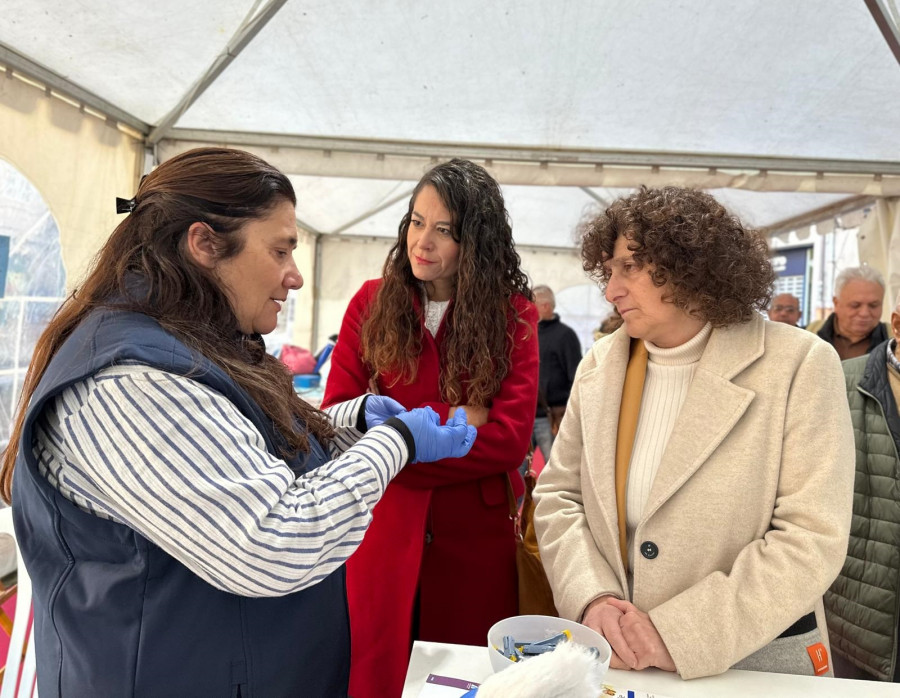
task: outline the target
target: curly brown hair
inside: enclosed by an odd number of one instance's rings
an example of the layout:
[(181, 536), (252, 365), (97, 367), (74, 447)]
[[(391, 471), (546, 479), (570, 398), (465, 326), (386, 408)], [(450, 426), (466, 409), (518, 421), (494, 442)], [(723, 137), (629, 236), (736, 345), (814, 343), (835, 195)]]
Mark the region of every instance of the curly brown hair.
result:
[(754, 313), (768, 306), (775, 277), (769, 258), (768, 246), (759, 231), (746, 227), (710, 195), (700, 191), (676, 187), (653, 189), (643, 187), (634, 194), (616, 200), (605, 211), (581, 224), (583, 268), (604, 287), (609, 280), (609, 270), (603, 264), (612, 257), (617, 237), (626, 236), (636, 264), (648, 266), (652, 281), (659, 287), (668, 285), (666, 299), (695, 317), (719, 327), (748, 321)]
[(430, 169), (418, 183), (410, 199), (409, 206), (399, 225), (398, 239), (389, 252), (383, 268), (383, 282), (361, 330), (361, 350), (363, 359), (377, 376), (394, 371), (409, 384), (415, 380), (418, 358), (422, 349), (422, 325), (412, 299), (421, 292), (421, 283), (414, 276), (407, 252), (407, 233), (417, 195), (425, 186), (433, 186), (453, 218), (453, 238), (460, 245), (454, 299), (448, 312), (445, 339), (442, 345), (440, 388), (442, 397), (448, 403), (488, 406), (510, 369), (516, 323), (525, 321), (519, 317), (511, 298), (518, 293), (532, 300), (527, 278), (521, 270), (500, 186), (483, 168), (467, 160), (455, 159)]

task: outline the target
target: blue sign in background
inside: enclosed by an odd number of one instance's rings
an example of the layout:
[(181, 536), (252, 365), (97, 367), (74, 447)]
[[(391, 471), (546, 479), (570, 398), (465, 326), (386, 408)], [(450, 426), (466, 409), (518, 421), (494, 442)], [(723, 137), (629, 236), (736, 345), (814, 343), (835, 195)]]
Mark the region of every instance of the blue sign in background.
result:
[(805, 276), (807, 269), (807, 260), (809, 247), (801, 247), (797, 248), (784, 250), (777, 250), (772, 257), (773, 267), (778, 277), (791, 276)]

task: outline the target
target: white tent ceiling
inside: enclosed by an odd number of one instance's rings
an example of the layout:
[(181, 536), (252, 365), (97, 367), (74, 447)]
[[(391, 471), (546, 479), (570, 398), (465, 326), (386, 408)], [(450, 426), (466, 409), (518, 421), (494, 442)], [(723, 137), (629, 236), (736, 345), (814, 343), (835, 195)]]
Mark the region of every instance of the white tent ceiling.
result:
[[(299, 199), (298, 214), (304, 227), (315, 233), (384, 237), (394, 237), (397, 233), (397, 226), (406, 209), (409, 195), (415, 184), (409, 181), (300, 176), (292, 174), (291, 179)], [(522, 245), (571, 247), (575, 242), (574, 231), (583, 215), (629, 192), (625, 189), (503, 185), (504, 192), (517, 242)], [(711, 193), (746, 222), (756, 227), (767, 227), (780, 221), (802, 215), (805, 211), (845, 200), (845, 195), (770, 192), (764, 193), (734, 189), (714, 189)]]
[[(408, 181), (299, 176), (292, 174), (291, 179), (299, 199), (298, 214), (304, 227), (315, 233), (385, 237), (396, 236), (398, 223), (405, 212), (409, 196), (414, 184)], [(505, 198), (518, 242), (524, 245), (570, 247), (575, 237), (556, 236), (548, 240), (548, 233), (555, 231), (574, 231), (581, 218), (587, 213), (627, 193), (626, 189), (562, 187), (540, 187), (521, 185), (503, 185)], [(734, 189), (717, 189), (710, 191), (716, 198), (750, 225), (764, 228), (785, 219), (792, 219), (810, 209), (843, 201), (846, 197), (840, 194), (764, 193)]]
[(453, 154), (485, 160), (505, 186), (517, 241), (527, 245), (571, 246), (573, 228), (588, 205), (615, 197), (621, 188), (672, 181), (706, 187), (754, 225), (773, 227), (863, 204), (873, 196), (900, 194), (900, 65), (872, 16), (896, 18), (893, 0), (752, 0), (730, 3), (701, 0), (587, 0), (415, 3), (410, 0), (222, 0), (131, 2), (101, 0), (6, 0), (0, 20), (0, 64), (111, 118), (157, 147), (161, 158), (200, 142), (218, 142), (253, 148), (292, 175), (300, 197), (298, 216), (311, 231), (348, 235), (394, 235), (403, 202), (394, 203), (430, 163)]

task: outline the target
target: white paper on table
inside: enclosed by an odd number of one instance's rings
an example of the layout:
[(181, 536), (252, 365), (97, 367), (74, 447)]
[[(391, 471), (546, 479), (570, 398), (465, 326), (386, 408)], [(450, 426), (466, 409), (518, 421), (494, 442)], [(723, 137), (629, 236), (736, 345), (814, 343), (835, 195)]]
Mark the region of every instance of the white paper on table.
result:
[(670, 698), (660, 693), (641, 691), (636, 691), (624, 689), (618, 689), (608, 684), (603, 684), (603, 690), (601, 691), (600, 698)]

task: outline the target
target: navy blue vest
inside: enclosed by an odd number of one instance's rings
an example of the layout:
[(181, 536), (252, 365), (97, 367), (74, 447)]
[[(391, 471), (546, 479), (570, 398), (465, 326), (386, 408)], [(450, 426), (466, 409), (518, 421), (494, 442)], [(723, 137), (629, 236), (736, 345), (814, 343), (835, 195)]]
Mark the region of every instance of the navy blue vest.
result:
[[(250, 598), (219, 591), (129, 527), (86, 513), (61, 496), (39, 472), (32, 452), (33, 426), (47, 402), (67, 387), (117, 363), (130, 360), (189, 377), (222, 393), (256, 426), (273, 454), (280, 438), (257, 404), (215, 364), (191, 351), (146, 315), (98, 310), (80, 324), (52, 360), (30, 402), (23, 429), (13, 483), (13, 510), (16, 532), (34, 588), (34, 610), (39, 692), (42, 698), (61, 696), (109, 697), (140, 696), (276, 698), (283, 696), (338, 697), (347, 695), (350, 652), (348, 617), (343, 566), (311, 588), (282, 597)], [(328, 460), (323, 448), (311, 438), (311, 454), (288, 464), (299, 474)]]

